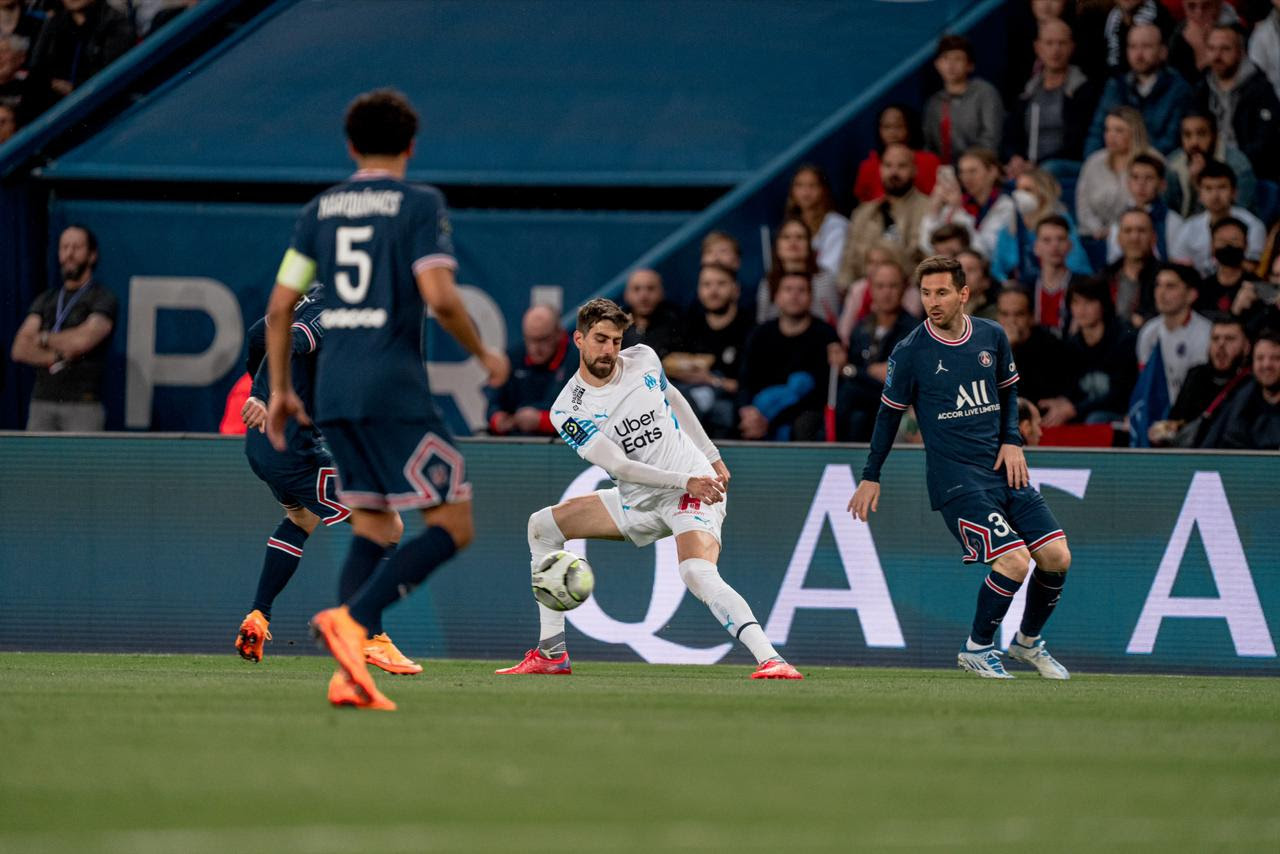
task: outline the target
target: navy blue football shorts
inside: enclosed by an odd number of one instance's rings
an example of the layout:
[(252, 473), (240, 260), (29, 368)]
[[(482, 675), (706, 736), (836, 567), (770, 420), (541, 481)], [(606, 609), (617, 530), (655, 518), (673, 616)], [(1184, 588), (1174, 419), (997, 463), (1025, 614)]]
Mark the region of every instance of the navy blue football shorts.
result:
[(340, 501), (337, 495), (338, 485), (337, 470), (331, 456), (322, 450), (306, 454), (288, 453), (278, 454), (262, 439), (253, 444), (265, 445), (265, 450), (258, 448), (251, 449), (246, 455), (252, 470), (268, 487), (277, 501), (286, 509), (293, 510), (304, 508), (316, 515), (327, 526), (345, 521), (350, 515), (350, 509)]
[(989, 563), (1007, 553), (1024, 547), (1033, 552), (1049, 543), (1066, 536), (1038, 491), (1028, 486), (1018, 489), (1004, 487), (966, 493), (947, 502), (939, 509), (948, 528), (960, 543), (964, 551), (962, 559), (965, 563)]
[(464, 457), (453, 444), (451, 435), (441, 422), (372, 419), (327, 421), (320, 426), (339, 471), (338, 498), (350, 508), (377, 510), (425, 509), (448, 503), (470, 501), (471, 485), (466, 481)]

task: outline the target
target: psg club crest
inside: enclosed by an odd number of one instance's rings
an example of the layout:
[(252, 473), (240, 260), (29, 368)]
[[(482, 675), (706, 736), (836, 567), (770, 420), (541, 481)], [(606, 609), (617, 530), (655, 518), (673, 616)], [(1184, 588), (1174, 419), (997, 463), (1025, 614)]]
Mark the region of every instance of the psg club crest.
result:
[(978, 358), (979, 362), (982, 367), (990, 367), (993, 363), (993, 356), (987, 351), (983, 350), (979, 354)]
[(428, 467), (427, 474), (432, 484), (438, 489), (442, 490), (449, 485), (450, 471), (448, 467), (441, 463), (436, 463)]

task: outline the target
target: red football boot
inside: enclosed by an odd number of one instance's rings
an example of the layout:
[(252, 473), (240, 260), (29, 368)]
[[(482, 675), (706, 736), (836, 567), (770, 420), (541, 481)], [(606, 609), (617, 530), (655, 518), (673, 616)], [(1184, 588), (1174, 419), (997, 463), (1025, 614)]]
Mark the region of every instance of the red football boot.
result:
[(803, 676), (795, 667), (784, 661), (778, 660), (771, 660), (763, 663), (751, 674), (751, 679), (774, 679), (803, 680)]
[(539, 650), (535, 648), (527, 652), (523, 660), (515, 666), (494, 671), (498, 675), (568, 675), (572, 673), (569, 657), (567, 652), (556, 658), (548, 658), (542, 655)]

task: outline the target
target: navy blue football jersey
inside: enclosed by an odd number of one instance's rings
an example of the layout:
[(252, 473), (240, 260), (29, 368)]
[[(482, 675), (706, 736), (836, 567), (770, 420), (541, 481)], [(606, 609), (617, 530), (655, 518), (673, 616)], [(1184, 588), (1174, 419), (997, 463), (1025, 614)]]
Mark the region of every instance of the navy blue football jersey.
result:
[(449, 221), (442, 194), (434, 187), (410, 184), (382, 171), (363, 171), (314, 198), (299, 216), (290, 249), (281, 268), (279, 281), (300, 290), (316, 277), (327, 284), (326, 308), (320, 318), (327, 335), (318, 361), (315, 415), (319, 421), (369, 419), (438, 420), (440, 416), (432, 399), (421, 351), (423, 305), (415, 274), (430, 267), (456, 268)]
[[(995, 321), (965, 316), (965, 332), (955, 342), (943, 338), (926, 320), (896, 345), (888, 361), (886, 378), (881, 406), (900, 411), (914, 405), (925, 447), (927, 484), (932, 508), (937, 509), (951, 499), (964, 493), (1007, 486), (1006, 472), (994, 470), (1000, 444), (1022, 445), (1017, 422), (1016, 385), (1019, 376), (1006, 333)], [(875, 440), (863, 478), (879, 482), (879, 467), (888, 451), (887, 445), (878, 455)]]
[[(319, 320), (324, 307), (323, 297), (318, 291), (307, 296), (295, 307), (291, 333), (292, 342), (291, 379), (293, 387), (309, 413), (313, 407), (317, 358), (324, 332)], [(248, 332), (250, 355), (250, 365), (254, 376), (250, 394), (265, 403), (269, 402), (270, 382), (267, 360), (262, 357), (266, 325), (265, 318), (256, 322)], [(307, 456), (314, 452), (320, 441), (319, 432), (312, 426), (304, 427), (294, 419), (288, 419), (285, 430), (288, 454)], [(252, 429), (247, 436), (247, 451), (252, 456), (272, 456), (276, 454), (264, 435)]]

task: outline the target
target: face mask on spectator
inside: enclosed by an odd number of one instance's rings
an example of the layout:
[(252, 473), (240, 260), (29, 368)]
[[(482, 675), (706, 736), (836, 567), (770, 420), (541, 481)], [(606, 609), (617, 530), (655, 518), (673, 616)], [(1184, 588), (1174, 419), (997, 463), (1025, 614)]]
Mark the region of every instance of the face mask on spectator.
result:
[(1224, 246), (1217, 248), (1214, 252), (1214, 257), (1221, 266), (1229, 268), (1237, 268), (1242, 265), (1244, 258), (1244, 248), (1236, 246)]
[(1036, 211), (1039, 206), (1039, 200), (1035, 194), (1030, 191), (1023, 189), (1016, 189), (1012, 195), (1014, 201), (1017, 209), (1022, 216), (1028, 216)]

